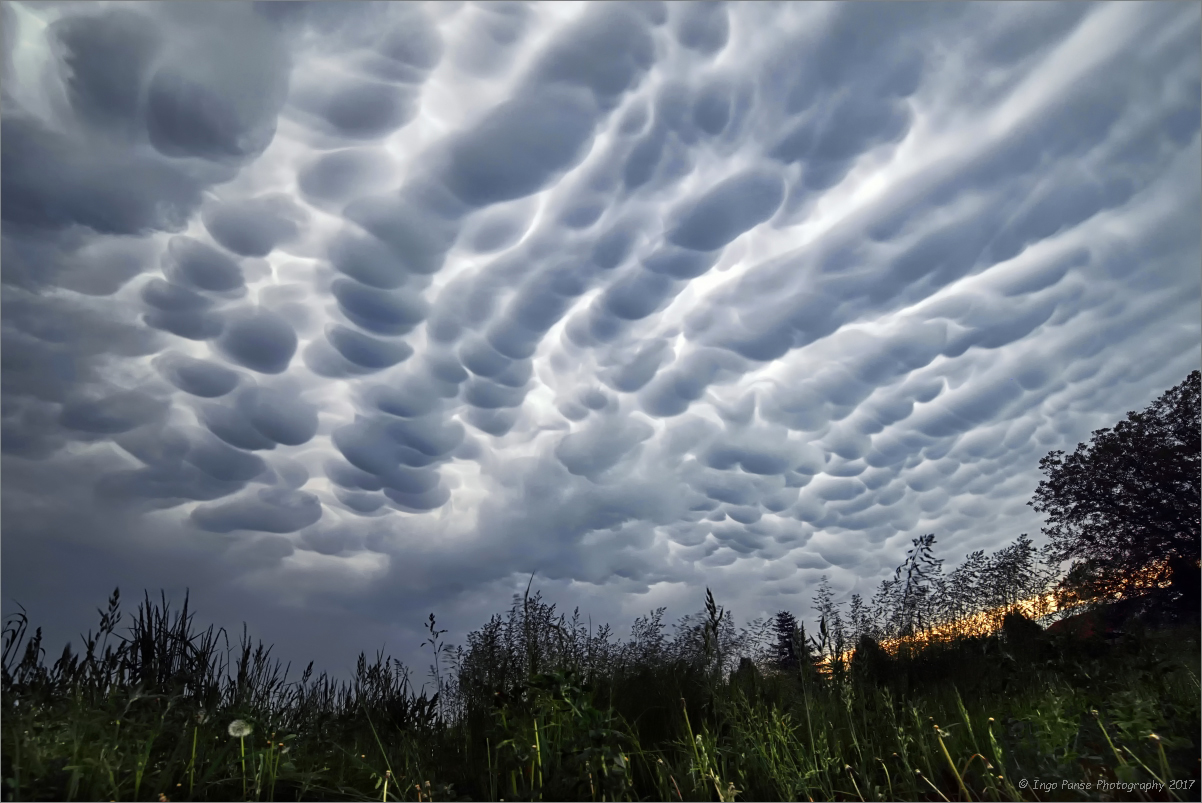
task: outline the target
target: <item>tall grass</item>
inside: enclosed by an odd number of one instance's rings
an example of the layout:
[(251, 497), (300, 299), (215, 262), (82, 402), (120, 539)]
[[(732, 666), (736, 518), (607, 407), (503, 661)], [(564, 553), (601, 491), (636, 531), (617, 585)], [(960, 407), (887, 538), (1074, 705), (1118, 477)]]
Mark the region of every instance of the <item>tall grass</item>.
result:
[[(145, 596), (126, 635), (115, 633), (121, 616), (116, 591), (81, 656), (68, 649), (48, 668), (39, 629), (29, 636), (23, 612), (5, 624), (3, 667), (2, 771), (4, 799), (79, 800), (902, 800), (1197, 799), (1199, 772), (1198, 626), (1127, 633), (1113, 642), (1053, 636), (1014, 614), (1000, 632), (882, 648), (864, 634), (850, 660), (817, 664), (808, 658), (782, 669), (761, 620), (740, 631), (708, 592), (705, 610), (679, 621), (672, 635), (665, 633), (662, 608), (636, 621), (626, 642), (567, 617), (528, 592), (468, 637), (466, 647), (448, 648), (432, 614), (427, 624), (436, 694), (415, 693), (404, 665), (378, 654), (371, 666), (361, 654), (352, 682), (335, 684), (307, 668), (296, 682), (263, 645), (232, 648), (224, 631), (194, 632), (187, 599), (177, 613)], [(1186, 788), (1160, 791), (1098, 790), (1098, 781), (1143, 783), (1185, 781)], [(1035, 787), (1035, 779), (1091, 783), (1090, 792)]]

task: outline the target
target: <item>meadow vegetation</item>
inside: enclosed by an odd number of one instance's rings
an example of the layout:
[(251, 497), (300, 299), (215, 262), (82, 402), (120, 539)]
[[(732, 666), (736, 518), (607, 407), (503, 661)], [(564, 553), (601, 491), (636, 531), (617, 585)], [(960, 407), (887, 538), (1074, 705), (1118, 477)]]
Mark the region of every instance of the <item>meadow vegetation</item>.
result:
[[(428, 622), (433, 694), (415, 692), (406, 666), (378, 655), (371, 665), (361, 653), (353, 681), (337, 684), (307, 669), (296, 682), (262, 644), (232, 648), (223, 631), (194, 631), (187, 600), (175, 614), (166, 600), (142, 602), (127, 635), (114, 637), (120, 614), (116, 591), (81, 656), (68, 649), (48, 668), (39, 631), (27, 638), (25, 618), (13, 618), (4, 634), (3, 796), (9, 800), (465, 800), (903, 800), (1196, 799), (1199, 767), (1198, 623), (1169, 617), (1151, 627), (1131, 618), (1120, 633), (1051, 634), (1012, 607), (988, 609), (1001, 628), (988, 634), (939, 628), (933, 593), (883, 587), (875, 606), (860, 604), (854, 614), (833, 603), (825, 585), (815, 600), (821, 623), (811, 637), (788, 611), (736, 630), (732, 616), (707, 595), (706, 608), (666, 633), (661, 608), (636, 621), (626, 642), (557, 612), (536, 593), (516, 597), (507, 616), (495, 616), (459, 647), (448, 649), (432, 614)], [(1038, 791), (1017, 785), (1037, 779), (1091, 783), (1092, 791)], [(1186, 783), (1180, 790), (1097, 789), (1098, 783)], [(1026, 550), (1022, 539), (979, 564), (996, 570)], [(993, 581), (987, 570), (973, 579), (951, 573), (968, 590)], [(995, 593), (1018, 595), (1000, 584)]]

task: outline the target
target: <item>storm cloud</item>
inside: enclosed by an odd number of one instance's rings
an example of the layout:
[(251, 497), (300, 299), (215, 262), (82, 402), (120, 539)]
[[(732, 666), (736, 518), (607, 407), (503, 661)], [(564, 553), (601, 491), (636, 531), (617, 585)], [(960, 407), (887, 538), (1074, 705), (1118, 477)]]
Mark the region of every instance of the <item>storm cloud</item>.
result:
[(429, 611), (459, 639), (501, 609), (534, 572), (545, 597), (619, 626), (661, 604), (689, 614), (709, 589), (745, 619), (789, 608), (804, 618), (822, 574), (840, 594), (871, 593), (917, 535), (933, 531), (948, 561), (1041, 529), (1030, 507), (1041, 458), (1142, 407), (1199, 366), (1202, 54), (1198, 5), (1167, 3), (646, 3), (5, 3), (1, 157), (4, 605), (19, 601), (52, 638), (71, 639), (112, 588), (190, 590), (201, 616), (231, 627), (245, 620), (284, 657), (341, 673), (380, 642), (411, 664)]

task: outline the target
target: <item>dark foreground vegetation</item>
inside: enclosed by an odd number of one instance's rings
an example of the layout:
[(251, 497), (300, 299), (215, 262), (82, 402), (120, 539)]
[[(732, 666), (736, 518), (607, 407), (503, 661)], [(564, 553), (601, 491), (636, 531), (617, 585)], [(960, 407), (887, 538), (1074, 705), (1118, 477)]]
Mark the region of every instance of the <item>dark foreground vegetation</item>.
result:
[(119, 617), (116, 592), (81, 657), (66, 652), (51, 668), (43, 665), (39, 633), (26, 640), (25, 620), (16, 616), (5, 632), (3, 688), (3, 779), (5, 800), (715, 800), (1192, 800), (1199, 790), (1199, 630), (1196, 622), (1168, 622), (1150, 629), (1134, 618), (1121, 622), (1122, 631), (1051, 634), (1021, 614), (1010, 613), (997, 634), (905, 641), (888, 650), (865, 633), (848, 661), (816, 654), (823, 639), (806, 639), (787, 613), (735, 633), (729, 616), (709, 597), (704, 615), (682, 619), (673, 638), (665, 637), (659, 611), (637, 621), (625, 644), (560, 615), (537, 594), (516, 599), (510, 611), (469, 636), (467, 649), (444, 650), (433, 616), (429, 622), (437, 694), (414, 694), (404, 666), (378, 656), (371, 666), (361, 654), (354, 681), (337, 685), (308, 671), (294, 683), (261, 645), (231, 648), (220, 631), (193, 632), (191, 612), (144, 600), (127, 635), (107, 644)]
[[(5, 800), (1191, 800), (1200, 798), (1198, 527), (1199, 376), (1197, 372), (1141, 415), (1135, 413), (1066, 460), (1056, 452), (1040, 463), (1049, 476), (1036, 495), (1036, 509), (1049, 514), (1049, 548), (1040, 556), (1025, 535), (989, 556), (976, 551), (945, 576), (931, 535), (916, 538), (904, 562), (871, 600), (838, 605), (825, 581), (813, 601), (818, 622), (811, 636), (788, 611), (739, 629), (707, 591), (706, 608), (665, 633), (662, 608), (635, 622), (627, 642), (561, 614), (530, 591), (467, 638), (467, 647), (447, 648), (432, 613), (427, 623), (435, 694), (414, 693), (408, 670), (396, 660), (361, 656), (353, 682), (339, 685), (307, 669), (296, 683), (262, 645), (231, 647), (223, 631), (195, 631), (187, 600), (177, 613), (146, 596), (126, 633), (116, 633), (121, 615), (116, 591), (80, 656), (67, 649), (52, 666), (23, 614), (10, 618), (4, 629), (0, 772)], [(1034, 620), (1081, 613), (1045, 628)], [(1140, 493), (1156, 493), (1155, 510)]]

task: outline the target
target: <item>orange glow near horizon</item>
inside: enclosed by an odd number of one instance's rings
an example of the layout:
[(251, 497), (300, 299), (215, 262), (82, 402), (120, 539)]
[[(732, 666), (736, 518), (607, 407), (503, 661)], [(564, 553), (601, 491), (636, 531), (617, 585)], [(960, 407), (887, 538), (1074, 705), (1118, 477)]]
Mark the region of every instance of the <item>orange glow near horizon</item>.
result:
[[(1006, 614), (1017, 611), (1029, 619), (1037, 620), (1062, 611), (1070, 611), (1083, 605), (1079, 603), (1059, 606), (1055, 593), (1047, 592), (1006, 605), (973, 614), (957, 621), (934, 625), (909, 638), (883, 640), (879, 645), (892, 655), (904, 644), (919, 645), (962, 637), (972, 637), (987, 636), (1000, 630)], [(1157, 577), (1161, 575), (1166, 561), (1159, 561), (1139, 572), (1130, 592), (1111, 594), (1108, 601), (1117, 601), (1130, 597), (1133, 592), (1168, 586), (1168, 580), (1157, 581)], [(829, 667), (832, 656), (823, 656), (819, 663), (822, 668)], [(854, 644), (852, 648), (842, 653), (843, 661), (849, 661), (854, 651)]]

